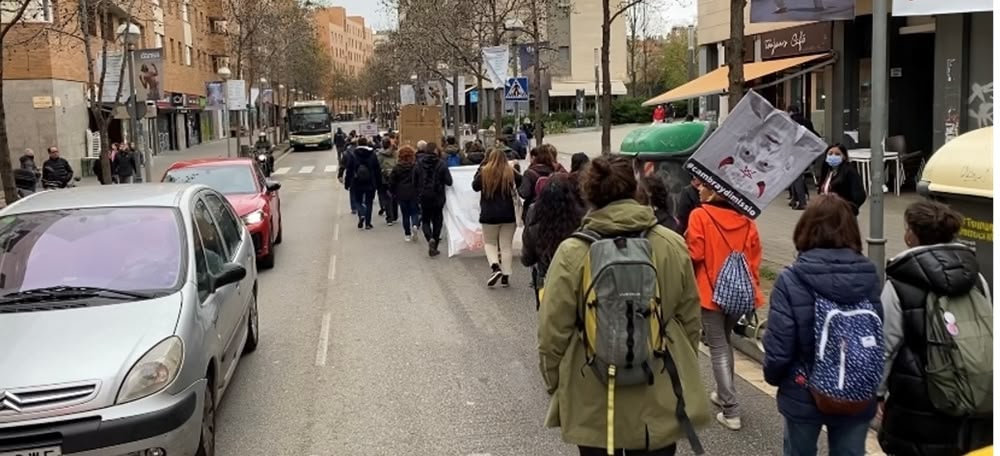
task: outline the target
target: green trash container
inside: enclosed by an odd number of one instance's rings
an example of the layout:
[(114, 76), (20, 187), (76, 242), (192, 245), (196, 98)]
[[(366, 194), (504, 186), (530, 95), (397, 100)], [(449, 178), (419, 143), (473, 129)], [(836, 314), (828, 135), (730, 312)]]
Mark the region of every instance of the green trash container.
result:
[(620, 154), (634, 158), (636, 172), (645, 177), (654, 173), (663, 180), (671, 199), (674, 215), (682, 192), (691, 182), (691, 175), (683, 166), (684, 162), (700, 147), (716, 128), (716, 124), (712, 122), (691, 121), (649, 125), (635, 130), (625, 137), (620, 148)]
[(993, 225), (992, 221), (993, 195), (993, 126), (968, 132), (953, 139), (937, 150), (925, 165), (916, 190), (923, 196), (947, 204), (965, 217), (959, 235), (959, 241), (975, 249), (980, 271), (986, 278), (992, 290)]

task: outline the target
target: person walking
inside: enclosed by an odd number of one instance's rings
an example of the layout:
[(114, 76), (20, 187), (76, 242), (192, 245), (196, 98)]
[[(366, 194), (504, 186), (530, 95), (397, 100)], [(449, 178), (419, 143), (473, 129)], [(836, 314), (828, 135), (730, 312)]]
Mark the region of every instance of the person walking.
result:
[(472, 189), (480, 194), (480, 216), (485, 252), (491, 271), (486, 286), (493, 287), (499, 281), (503, 287), (509, 287), (512, 272), (513, 252), (512, 246), (519, 217), (520, 200), (516, 190), (522, 178), (511, 166), (502, 150), (495, 148), (490, 150), (486, 161), (477, 171), (473, 178)]
[(372, 219), (373, 205), (376, 191), (381, 185), (382, 173), (375, 152), (369, 147), (367, 138), (361, 136), (357, 141), (357, 146), (353, 151), (353, 156), (349, 162), (349, 166), (346, 172), (345, 187), (352, 195), (352, 199), (358, 203), (358, 229), (373, 230)]
[[(638, 188), (631, 161), (624, 156), (596, 157), (583, 175), (583, 195), (593, 209), (583, 220), (583, 230), (563, 242), (555, 252), (548, 269), (538, 320), (538, 347), (543, 381), (552, 398), (545, 426), (561, 428), (563, 441), (578, 446), (581, 456), (617, 454), (652, 456), (676, 455), (676, 441), (686, 436), (697, 450), (702, 449), (694, 430), (710, 421), (707, 396), (701, 380), (697, 349), (701, 332), (698, 289), (683, 238), (658, 225), (652, 209), (633, 200)], [(616, 354), (637, 364), (614, 366), (592, 347), (622, 346)], [(618, 322), (633, 321), (624, 314), (604, 315), (615, 312), (632, 314), (637, 311), (647, 312), (642, 324), (650, 325), (643, 334)], [(637, 338), (626, 353), (624, 343), (615, 344), (607, 338), (627, 333)], [(610, 249), (630, 260), (621, 261), (601, 253)], [(654, 352), (631, 351), (631, 347), (654, 346)], [(591, 283), (607, 301), (597, 302)], [(614, 300), (620, 296), (630, 296), (629, 300)]]
[(427, 143), (425, 148), (424, 155), (418, 159), (414, 174), (414, 183), (417, 190), (420, 204), (420, 214), (423, 233), (428, 243), (428, 256), (435, 257), (440, 254), (439, 247), (443, 225), (443, 212), (446, 201), (445, 187), (453, 185), (452, 176), (445, 161), (440, 157), (440, 151), (435, 143)]
[[(849, 204), (836, 195), (820, 195), (807, 207), (794, 228), (793, 241), (799, 254), (794, 263), (779, 275), (771, 295), (767, 329), (763, 341), (765, 352), (763, 371), (766, 382), (778, 387), (777, 406), (784, 419), (783, 455), (788, 456), (815, 456), (821, 428), (826, 426), (829, 456), (864, 456), (868, 426), (875, 414), (875, 394), (881, 374), (882, 348), (876, 344), (881, 337), (879, 293), (880, 287), (875, 265), (863, 255), (860, 229)], [(846, 379), (851, 394), (864, 394), (863, 382), (867, 378), (870, 390), (867, 404), (862, 401), (857, 409), (833, 414), (824, 387), (830, 380), (829, 363), (849, 363), (851, 371)], [(869, 341), (857, 344), (845, 344), (818, 351), (817, 347), (824, 347), (822, 334), (837, 340), (846, 340), (838, 336), (848, 326), (853, 339)], [(863, 363), (866, 350), (875, 367)], [(857, 310), (851, 314), (843, 314), (843, 310)], [(835, 367), (833, 382), (837, 382)]]
[[(357, 146), (357, 138), (353, 137), (349, 139), (338, 168), (338, 180), (343, 183), (345, 180), (345, 176), (349, 169), (354, 166), (354, 152)], [(349, 197), (352, 216), (353, 215), (359, 214), (360, 202), (356, 200), (356, 194), (350, 192)]]
[(652, 120), (654, 124), (659, 123), (664, 123), (667, 117), (666, 110), (663, 104), (657, 106), (654, 110)]
[(458, 145), (456, 138), (454, 136), (450, 136), (445, 139), (445, 154), (448, 166), (454, 167), (472, 164), (467, 161), (467, 160), (462, 150)]
[(412, 230), (419, 230), (418, 213), (419, 202), (417, 188), (414, 182), (414, 172), (416, 161), (416, 154), (414, 149), (408, 145), (399, 149), (397, 163), (392, 169), (389, 180), (389, 190), (393, 198), (398, 205), (402, 215), (402, 222), (405, 242), (413, 241)]
[(347, 142), (347, 136), (344, 132), (341, 127), (338, 127), (335, 134), (333, 139), (335, 147), (337, 151), (338, 157), (338, 164), (342, 161), (344, 152), (346, 148)]
[(677, 220), (673, 215), (673, 210), (669, 194), (663, 180), (654, 174), (640, 179), (638, 192), (636, 197), (637, 201), (652, 208), (659, 224), (679, 234), (683, 235), (683, 231), (679, 230), (679, 224)]
[[(701, 318), (707, 344), (711, 355), (713, 376), (717, 387), (711, 394), (711, 401), (723, 410), (716, 415), (716, 420), (727, 429), (738, 430), (742, 428), (742, 424), (734, 377), (734, 357), (731, 337), (739, 318), (761, 306), (764, 301), (760, 286), (759, 271), (762, 259), (762, 246), (755, 223), (727, 203), (720, 195), (703, 185), (700, 189), (701, 206), (692, 211), (685, 235), (696, 275), (701, 299)], [(736, 302), (735, 297), (743, 299)]]
[(545, 144), (532, 149), (531, 154), (532, 161), (528, 168), (524, 173), (524, 178), (519, 188), (520, 195), (524, 200), (524, 216), (526, 217), (527, 211), (534, 202), (536, 195), (536, 185), (540, 179), (548, 177), (557, 172), (565, 172), (564, 168), (556, 162), (557, 152), (554, 146)]
[[(992, 358), (982, 356), (992, 344), (992, 299), (988, 284), (979, 269), (975, 251), (954, 241), (963, 224), (962, 216), (947, 206), (937, 202), (921, 201), (910, 205), (904, 212), (906, 250), (890, 260), (886, 269), (887, 281), (881, 295), (884, 310), (885, 348), (885, 372), (879, 398), (884, 399), (884, 411), (878, 438), (884, 452), (895, 455), (962, 455), (992, 444)], [(943, 400), (943, 391), (951, 391), (952, 400)], [(955, 347), (955, 352), (943, 351), (942, 347)], [(941, 339), (950, 341), (946, 344), (930, 342)], [(962, 333), (963, 338), (950, 339)], [(965, 402), (964, 408), (954, 406)]]
[(543, 296), (544, 282), (551, 260), (560, 244), (578, 229), (585, 214), (586, 209), (579, 195), (579, 188), (569, 175), (558, 174), (551, 177), (528, 212), (522, 236), (522, 244), (521, 261), (523, 266), (531, 268), (532, 286), (536, 291), (536, 310)]
[(52, 146), (48, 148), (48, 154), (49, 158), (43, 163), (42, 176), (43, 187), (66, 188), (73, 179), (74, 172), (69, 162), (60, 156), (60, 152), (57, 146)]
[(382, 176), (378, 190), (378, 196), (380, 208), (380, 214), (385, 216), (386, 224), (391, 227), (397, 220), (399, 213), (399, 208), (397, 203), (390, 188), (391, 180), (391, 174), (397, 163), (396, 150), (389, 138), (384, 138), (381, 143), (381, 147), (378, 151), (377, 156)]
[(134, 183), (135, 176), (138, 174), (138, 164), (135, 155), (131, 149), (125, 147), (118, 151), (113, 161), (112, 165), (117, 183), (124, 184)]
[[(803, 210), (808, 202), (809, 195), (805, 179), (804, 171), (792, 184), (789, 189), (791, 200), (790, 204), (794, 210)], [(810, 119), (803, 115), (798, 105), (791, 105), (788, 109), (788, 113), (793, 121), (804, 127), (810, 132), (817, 136), (820, 136), (815, 130), (813, 124)]]
[(484, 148), (479, 142), (470, 141), (466, 143), (466, 149), (465, 153), (466, 159), (470, 165), (481, 165), (485, 161), (486, 155)]
[(826, 155), (821, 174), (819, 194), (836, 194), (852, 205), (855, 216), (859, 215), (861, 207), (867, 198), (861, 177), (856, 168), (850, 164), (848, 150), (843, 144), (835, 144), (827, 148)]
[(683, 189), (679, 197), (677, 212), (678, 228), (682, 234), (686, 232), (691, 214), (701, 204), (700, 193), (701, 182), (692, 176), (690, 184)]

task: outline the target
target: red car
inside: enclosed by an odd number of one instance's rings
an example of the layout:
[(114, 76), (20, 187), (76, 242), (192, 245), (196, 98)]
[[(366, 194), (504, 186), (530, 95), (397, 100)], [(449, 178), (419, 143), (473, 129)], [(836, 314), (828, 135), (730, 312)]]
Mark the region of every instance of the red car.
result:
[(164, 174), (161, 182), (189, 183), (204, 184), (224, 194), (230, 203), (249, 229), (254, 243), (259, 266), (263, 268), (272, 268), (275, 260), (274, 246), (282, 241), (282, 231), (279, 190), (281, 186), (279, 182), (266, 178), (253, 160), (248, 158), (225, 159), (214, 158), (175, 162)]

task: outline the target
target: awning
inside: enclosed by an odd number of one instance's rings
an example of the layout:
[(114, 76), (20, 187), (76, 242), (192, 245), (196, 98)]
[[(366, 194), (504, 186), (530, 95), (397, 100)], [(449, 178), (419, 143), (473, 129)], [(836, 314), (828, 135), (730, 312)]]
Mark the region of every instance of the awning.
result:
[[(553, 81), (551, 89), (549, 91), (549, 97), (575, 97), (578, 89), (584, 90), (585, 96), (595, 96), (595, 85), (594, 81)], [(612, 95), (627, 95), (627, 89), (624, 82), (619, 80), (612, 80)]]
[[(645, 107), (674, 101), (724, 93), (728, 88), (728, 66), (722, 66), (698, 78), (666, 92), (643, 103)], [(827, 53), (811, 55), (744, 64), (744, 80), (750, 81), (779, 72), (810, 62), (831, 56)]]

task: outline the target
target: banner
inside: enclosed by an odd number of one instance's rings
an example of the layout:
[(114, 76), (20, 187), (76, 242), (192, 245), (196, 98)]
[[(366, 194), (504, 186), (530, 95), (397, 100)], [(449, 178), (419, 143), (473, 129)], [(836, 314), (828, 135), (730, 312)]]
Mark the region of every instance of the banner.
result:
[(227, 101), (226, 102), (230, 111), (241, 111), (246, 110), (248, 105), (247, 96), (246, 85), (244, 80), (230, 80), (225, 82), (227, 95)]
[(425, 105), (432, 106), (441, 106), (444, 102), (445, 98), (443, 84), (439, 81), (429, 81), (424, 85), (425, 93), (425, 98), (426, 102)]
[(853, 20), (855, 16), (855, 0), (750, 0), (750, 22), (755, 23), (800, 21), (816, 21)]
[(137, 98), (139, 101), (152, 100), (159, 100), (163, 98), (162, 87), (163, 87), (162, 72), (164, 68), (163, 61), (163, 48), (154, 48), (152, 49), (141, 49), (133, 51), (135, 80), (137, 91)]
[[(459, 76), (458, 81), (459, 101), (458, 106), (465, 106), (465, 87), (466, 85), (464, 76)], [(453, 106), (455, 105), (453, 88), (452, 79), (448, 79), (447, 89), (445, 95), (445, 100), (446, 104)]]
[(411, 105), (416, 104), (416, 95), (415, 90), (413, 85), (407, 84), (401, 84), (400, 87), (400, 102), (401, 106)]
[(701, 180), (729, 202), (734, 208), (752, 218), (757, 218), (763, 209), (786, 190), (826, 148), (825, 142), (789, 117), (786, 113), (771, 106), (767, 100), (751, 90), (740, 101), (723, 122), (685, 163), (684, 167), (694, 176)]
[(989, 11), (993, 11), (993, 0), (892, 0), (892, 16), (913, 16), (947, 14), (975, 12)]
[(223, 110), (225, 102), (224, 89), (223, 82), (219, 81), (206, 82), (206, 96), (207, 100), (205, 110)]
[(108, 51), (106, 55), (99, 54), (96, 64), (96, 71), (95, 80), (100, 81), (103, 71), (104, 75), (101, 97), (101, 103), (125, 103), (129, 98), (131, 91), (131, 87), (128, 83), (122, 87), (119, 95), (119, 88), (122, 84), (122, 79), (127, 80), (127, 74), (123, 72), (124, 60), (123, 52), (119, 51)]
[(508, 68), (510, 56), (510, 52), (508, 46), (497, 46), (493, 47), (482, 48), (482, 52), (483, 60), (490, 80), (494, 88), (498, 88), (503, 87), (508, 77)]
[[(478, 166), (449, 167), (453, 180), (453, 185), (446, 188), (446, 204), (444, 212), (444, 227), (447, 231), (448, 257), (463, 256), (484, 256), (482, 228), (479, 221), (480, 209), (480, 193), (472, 191), (472, 182)], [(519, 256), (522, 248), (522, 227), (518, 227), (515, 233), (513, 247), (515, 256)]]

